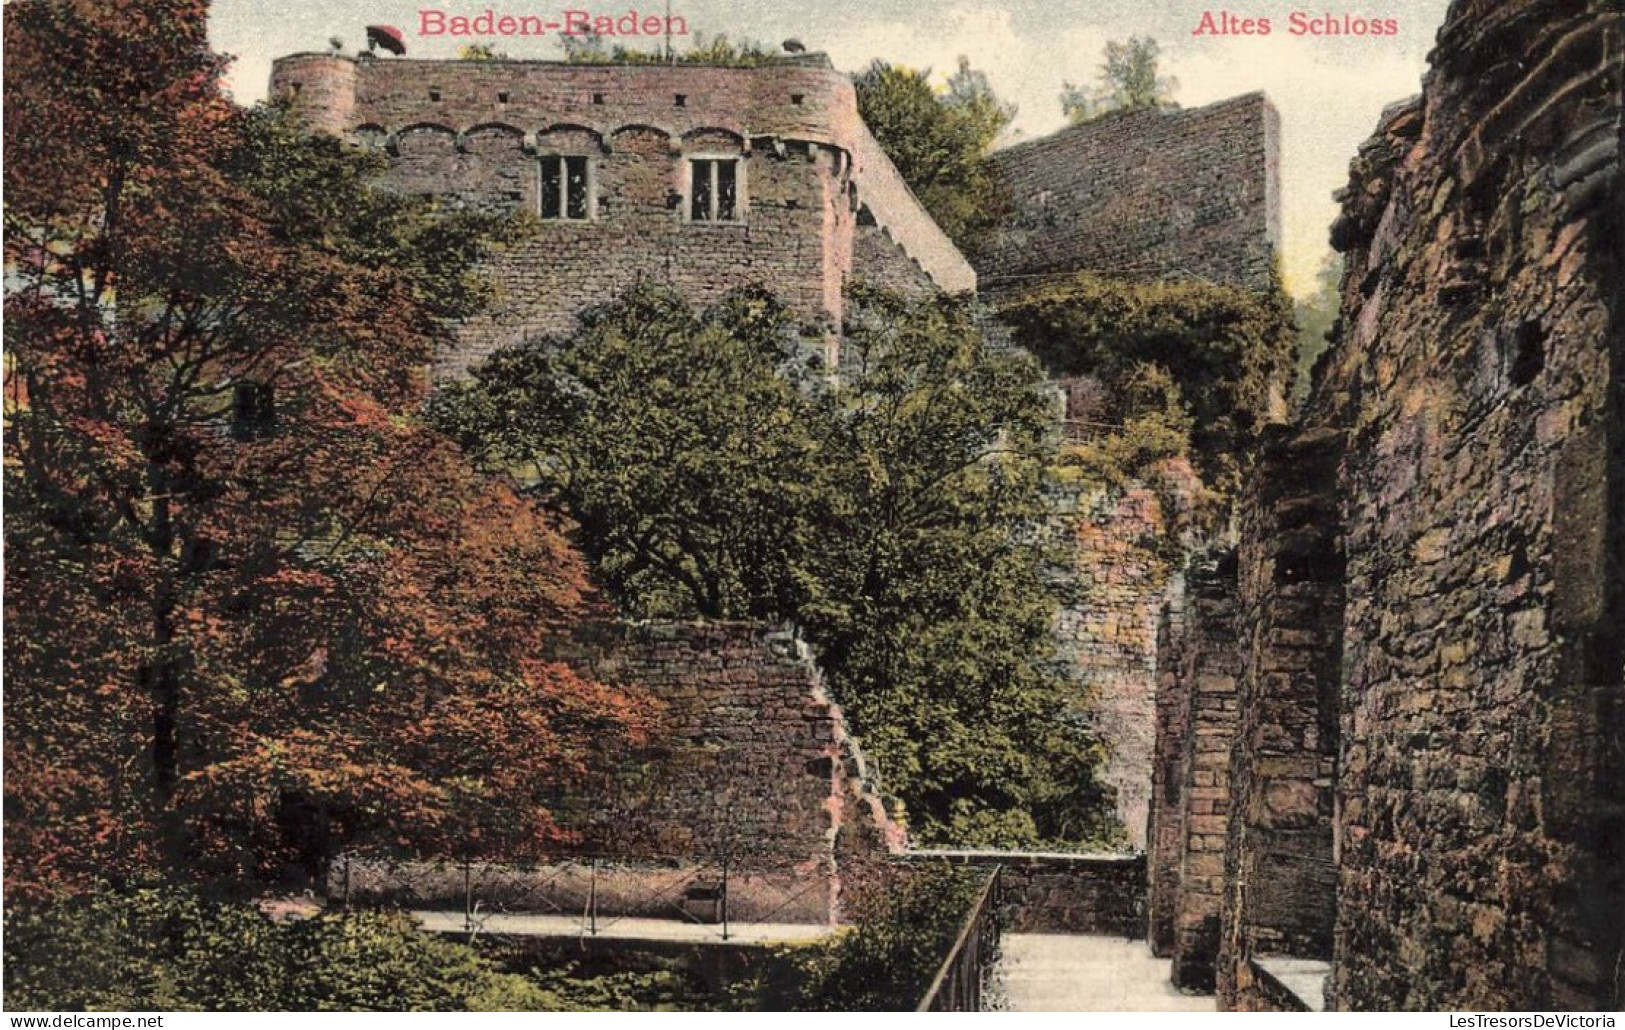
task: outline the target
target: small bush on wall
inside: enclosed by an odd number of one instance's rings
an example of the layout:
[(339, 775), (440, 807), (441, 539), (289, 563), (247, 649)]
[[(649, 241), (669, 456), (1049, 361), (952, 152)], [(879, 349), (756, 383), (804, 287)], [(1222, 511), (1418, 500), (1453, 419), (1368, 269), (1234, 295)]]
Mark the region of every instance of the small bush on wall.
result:
[[(1169, 383), (1187, 417), (1191, 456), (1211, 486), (1226, 492), (1235, 480), (1239, 458), (1291, 388), (1297, 343), (1290, 299), (1277, 286), (1265, 295), (1203, 282), (1133, 282), (1081, 275), (1031, 291), (1002, 306), (1000, 316), (1013, 329), (1016, 341), (1035, 354), (1054, 376), (1092, 375), (1102, 381), (1117, 399), (1113, 420), (1130, 425), (1154, 412), (1166, 415), (1169, 389), (1145, 389), (1149, 377)], [(1159, 434), (1181, 420), (1177, 411), (1154, 420)], [(1172, 453), (1165, 439), (1148, 445), (1160, 455)]]

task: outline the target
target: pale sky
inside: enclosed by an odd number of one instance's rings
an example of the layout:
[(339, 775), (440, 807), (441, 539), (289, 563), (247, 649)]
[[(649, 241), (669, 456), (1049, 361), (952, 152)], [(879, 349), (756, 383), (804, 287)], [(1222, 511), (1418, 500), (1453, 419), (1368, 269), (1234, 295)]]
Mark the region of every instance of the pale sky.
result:
[[(1108, 40), (1151, 35), (1163, 48), (1162, 72), (1179, 80), (1175, 100), (1189, 108), (1263, 89), (1281, 113), (1283, 128), (1283, 261), (1290, 290), (1301, 293), (1311, 288), (1336, 208), (1330, 194), (1346, 181), (1348, 163), (1386, 105), (1415, 93), (1449, 0), (1377, 0), (1307, 3), (1261, 0), (1224, 9), (1198, 0), (760, 0), (670, 0), (671, 12), (686, 19), (692, 31), (776, 44), (791, 36), (829, 54), (838, 69), (855, 72), (874, 58), (950, 74), (962, 54), (987, 75), (998, 96), (1019, 106), (1014, 138), (1044, 135), (1064, 124), (1058, 98), (1064, 82), (1093, 83)], [(215, 47), (238, 58), (227, 83), (241, 102), (263, 98), (272, 58), (286, 53), (326, 49), (329, 37), (339, 37), (350, 53), (363, 46), (365, 24), (391, 24), (403, 30), (411, 57), (453, 57), (464, 42), (488, 42), (515, 58), (555, 59), (561, 54), (556, 37), (465, 39), (420, 37), (419, 9), (437, 9), (450, 14), (535, 14), (556, 22), (568, 8), (603, 14), (664, 14), (666, 1), (603, 3), (586, 0), (457, 0), (451, 3), (408, 0), (277, 0), (214, 0), (210, 34)], [(1289, 35), (1289, 15), (1296, 10), (1315, 16), (1348, 14), (1397, 21), (1397, 36), (1332, 38)], [(1209, 11), (1271, 20), (1273, 31), (1268, 37), (1198, 37), (1193, 34)]]

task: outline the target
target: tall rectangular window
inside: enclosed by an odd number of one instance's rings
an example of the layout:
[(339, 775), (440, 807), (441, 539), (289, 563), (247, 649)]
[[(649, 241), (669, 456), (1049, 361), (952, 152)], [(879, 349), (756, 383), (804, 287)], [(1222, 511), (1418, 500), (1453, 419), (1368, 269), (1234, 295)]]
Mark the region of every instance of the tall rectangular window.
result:
[(690, 178), (691, 186), (689, 216), (691, 221), (729, 222), (738, 221), (740, 208), (739, 163), (736, 159), (695, 159), (690, 161)]
[(540, 207), (541, 218), (548, 220), (586, 220), (590, 218), (592, 185), (589, 158), (581, 156), (544, 156), (541, 160)]

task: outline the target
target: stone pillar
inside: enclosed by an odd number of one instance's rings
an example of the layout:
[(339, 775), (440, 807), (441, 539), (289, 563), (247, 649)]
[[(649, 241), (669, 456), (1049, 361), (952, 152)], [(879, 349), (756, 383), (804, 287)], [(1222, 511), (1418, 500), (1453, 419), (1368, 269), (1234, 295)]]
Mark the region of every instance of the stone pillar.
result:
[(1241, 656), (1236, 637), (1237, 569), (1234, 551), (1198, 559), (1188, 572), (1187, 627), (1178, 670), (1188, 696), (1183, 733), (1179, 886), (1173, 912), (1172, 982), (1182, 990), (1214, 990), (1229, 802), (1229, 762), (1237, 724), (1237, 685)]
[(1190, 704), (1188, 682), (1181, 672), (1186, 638), (1185, 585), (1182, 578), (1171, 584), (1169, 599), (1160, 614), (1157, 637), (1156, 718), (1152, 791), (1148, 831), (1149, 928), (1148, 938), (1153, 955), (1166, 958), (1173, 953), (1183, 847), (1183, 803), (1185, 739)]
[[(1115, 792), (1116, 811), (1132, 847), (1146, 850), (1153, 760), (1157, 686), (1154, 656), (1158, 615), (1171, 568), (1161, 552), (1168, 517), (1153, 486), (1134, 482), (1124, 489), (1088, 483), (1056, 492), (1057, 526), (1064, 526), (1076, 538), (1076, 564), (1064, 572), (1069, 600), (1063, 603), (1057, 619), (1058, 656), (1069, 676), (1089, 698), (1094, 728), (1111, 750), (1101, 777)], [(1175, 493), (1185, 488), (1175, 480)]]
[(1336, 908), (1336, 876), (1333, 830), (1342, 631), (1344, 563), (1340, 548), (1337, 476), (1344, 437), (1336, 430), (1271, 427), (1243, 501), (1239, 569), (1242, 610), (1238, 626), (1244, 654), (1239, 694), (1240, 719), (1231, 766), (1232, 805), (1226, 852), (1226, 883), (1217, 981), (1221, 1009), (1255, 1011), (1276, 1007), (1256, 981), (1248, 960), (1263, 955), (1330, 960)]

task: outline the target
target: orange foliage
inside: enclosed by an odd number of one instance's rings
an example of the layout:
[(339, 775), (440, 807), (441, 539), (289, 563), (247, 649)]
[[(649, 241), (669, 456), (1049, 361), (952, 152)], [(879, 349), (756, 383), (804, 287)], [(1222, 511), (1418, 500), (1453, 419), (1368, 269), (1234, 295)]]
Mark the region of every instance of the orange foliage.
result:
[(415, 422), (440, 309), (381, 246), (345, 248), (297, 214), (300, 204), (366, 205), (371, 195), (345, 183), (267, 183), (251, 159), (250, 117), (222, 98), (203, 34), (204, 3), (188, 0), (39, 0), (5, 6), (5, 92), (19, 118), (6, 119), (7, 256), (17, 288), (7, 296), (5, 765), (6, 893), (76, 891), (101, 878), (319, 875), (337, 849), (367, 845), (516, 858), (538, 854), (560, 835), (550, 804), (643, 731), (648, 703), (543, 660), (549, 638), (596, 611), (582, 562), (559, 532), (505, 484), (480, 478), (453, 446)]

